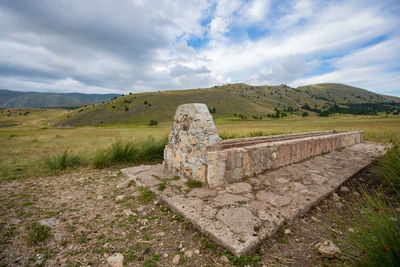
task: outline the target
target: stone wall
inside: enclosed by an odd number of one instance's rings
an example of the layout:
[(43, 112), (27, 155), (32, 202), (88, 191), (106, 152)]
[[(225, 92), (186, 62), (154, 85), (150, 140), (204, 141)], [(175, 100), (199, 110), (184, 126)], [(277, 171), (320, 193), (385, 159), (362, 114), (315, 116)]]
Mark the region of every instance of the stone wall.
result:
[(256, 175), (268, 170), (288, 165), (308, 158), (326, 153), (359, 143), (363, 142), (363, 131), (339, 132), (331, 131), (273, 136), (225, 140), (222, 142), (219, 137), (211, 115), (206, 105), (202, 104), (186, 104), (178, 107), (174, 119), (174, 123), (169, 136), (169, 140), (164, 152), (164, 171), (182, 178), (198, 180), (212, 188), (218, 187), (228, 183), (240, 181), (246, 177)]
[[(267, 170), (277, 168), (319, 155), (331, 152), (363, 141), (363, 132), (359, 131), (353, 131), (351, 132), (339, 132), (341, 133), (328, 132), (323, 135), (318, 136), (304, 137), (299, 136), (295, 139), (291, 139), (278, 141), (266, 142), (248, 146), (240, 147), (235, 147), (207, 153), (207, 182), (210, 188), (221, 186), (228, 183), (241, 181), (245, 177), (250, 177), (261, 173)], [(284, 135), (289, 137), (291, 135)]]

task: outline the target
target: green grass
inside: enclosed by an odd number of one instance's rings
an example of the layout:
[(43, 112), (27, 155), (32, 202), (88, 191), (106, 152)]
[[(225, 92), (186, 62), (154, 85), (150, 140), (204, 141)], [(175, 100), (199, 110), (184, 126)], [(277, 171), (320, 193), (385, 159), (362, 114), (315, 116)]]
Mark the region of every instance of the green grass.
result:
[(64, 170), (69, 167), (75, 167), (80, 165), (81, 163), (81, 159), (76, 155), (71, 154), (68, 150), (66, 150), (60, 155), (55, 155), (45, 158), (44, 162), (48, 169), (52, 171), (59, 171)]
[(120, 140), (118, 140), (112, 144), (111, 155), (111, 160), (115, 162), (123, 163), (130, 162), (134, 162), (138, 160), (139, 158), (139, 150), (136, 144), (131, 142)]
[(352, 214), (351, 218), (345, 221), (343, 225), (348, 228), (350, 227), (354, 229), (354, 233), (349, 231), (347, 237), (341, 239), (341, 246), (347, 256), (351, 258), (361, 266), (400, 266), (400, 230), (399, 223), (400, 217), (386, 200), (383, 192), (377, 191), (369, 194), (365, 189), (361, 195), (348, 205), (348, 207)]
[(378, 160), (379, 169), (378, 173), (382, 179), (385, 184), (384, 185), (387, 190), (393, 191), (400, 201), (400, 146), (396, 143), (385, 155)]
[(203, 185), (204, 184), (200, 181), (191, 179), (188, 179), (187, 184), (188, 187), (191, 188), (202, 187)]
[(138, 189), (140, 192), (139, 199), (144, 202), (147, 203), (151, 202), (154, 198), (155, 200), (155, 195), (152, 191), (147, 188), (139, 186)]
[(111, 156), (109, 152), (105, 150), (100, 150), (96, 152), (93, 162), (93, 166), (98, 169), (100, 169), (108, 167), (111, 165)]
[(29, 228), (28, 237), (28, 244), (33, 245), (43, 242), (51, 236), (51, 232), (49, 227), (42, 225), (37, 222), (33, 222), (30, 226)]

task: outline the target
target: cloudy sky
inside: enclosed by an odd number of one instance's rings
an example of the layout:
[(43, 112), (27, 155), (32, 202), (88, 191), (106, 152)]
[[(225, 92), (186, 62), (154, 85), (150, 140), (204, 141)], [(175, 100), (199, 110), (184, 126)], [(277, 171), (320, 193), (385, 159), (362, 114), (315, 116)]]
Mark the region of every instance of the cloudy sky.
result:
[(24, 91), (102, 93), (120, 93), (206, 87), (228, 83), (242, 82), (257, 85), (287, 84), (291, 86), (329, 82), (343, 83), (367, 89), (375, 92), (400, 96), (400, 0), (362, 1), (319, 1), (303, 0), (297, 1), (275, 0), (122, 0), (0, 0), (0, 88)]

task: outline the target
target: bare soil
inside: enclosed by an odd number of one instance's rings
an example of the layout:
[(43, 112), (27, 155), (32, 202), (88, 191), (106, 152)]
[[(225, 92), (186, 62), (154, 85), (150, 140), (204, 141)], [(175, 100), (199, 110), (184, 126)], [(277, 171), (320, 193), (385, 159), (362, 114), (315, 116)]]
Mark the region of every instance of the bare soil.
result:
[[(155, 199), (147, 203), (140, 199), (140, 192), (125, 182), (118, 169), (95, 170), (91, 169), (82, 169), (72, 173), (48, 177), (3, 182), (0, 186), (0, 266), (108, 266), (106, 258), (114, 253), (124, 254), (124, 265), (129, 266), (172, 266), (172, 259), (177, 253), (182, 255), (188, 250), (195, 252), (192, 257), (181, 257), (180, 266), (231, 266), (223, 255), (224, 249), (215, 245), (180, 217), (175, 215)], [(315, 248), (315, 244), (326, 239), (334, 242), (341, 233), (336, 218), (351, 217), (345, 205), (359, 189), (360, 184), (374, 184), (374, 176), (370, 167), (358, 173), (345, 186), (352, 189), (348, 192), (338, 192), (340, 200), (336, 201), (331, 198), (325, 200), (301, 218), (296, 219), (292, 224), (286, 226), (272, 239), (266, 240), (252, 256), (260, 256), (262, 266), (340, 266), (353, 264), (344, 256), (331, 259), (323, 258)], [(29, 245), (27, 239), (29, 227), (32, 223), (47, 218), (55, 218), (59, 220), (59, 225), (51, 230), (52, 236), (45, 241), (36, 245)], [(291, 233), (285, 234), (284, 229), (290, 229)], [(117, 196), (123, 196), (123, 200), (116, 200)]]

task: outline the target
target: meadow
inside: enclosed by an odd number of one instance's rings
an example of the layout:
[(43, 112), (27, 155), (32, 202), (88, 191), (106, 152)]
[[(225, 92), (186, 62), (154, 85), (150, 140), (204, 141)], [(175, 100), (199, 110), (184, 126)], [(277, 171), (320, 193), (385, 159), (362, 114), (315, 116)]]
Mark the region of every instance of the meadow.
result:
[[(117, 125), (91, 126), (72, 128), (55, 128), (48, 124), (49, 118), (58, 116), (66, 111), (59, 110), (51, 110), (46, 112), (36, 112), (32, 111), (26, 116), (13, 116), (10, 124), (17, 126), (7, 127), (0, 127), (0, 160), (1, 180), (6, 180), (42, 176), (51, 173), (45, 162), (52, 156), (61, 155), (65, 152), (80, 158), (78, 166), (91, 168), (97, 155), (103, 151), (111, 148), (112, 144), (120, 140), (127, 142), (142, 142), (150, 136), (156, 141), (166, 139), (173, 122), (162, 122), (154, 126), (140, 124), (134, 125)], [(328, 130), (364, 130), (365, 141), (385, 142), (400, 140), (400, 116), (385, 115), (371, 116), (338, 115), (329, 117), (318, 117), (312, 116), (304, 118), (294, 116), (284, 119), (245, 120), (216, 118), (215, 123), (221, 138), (235, 138), (248, 136), (271, 135), (287, 133), (293, 133)], [(10, 122), (10, 117), (0, 117), (0, 123)], [(121, 166), (117, 163), (116, 168)]]
[[(353, 178), (345, 185), (352, 189), (349, 193), (338, 192), (341, 201), (346, 208), (337, 208), (337, 202), (330, 199), (322, 203), (303, 218), (297, 219), (290, 227), (293, 233), (287, 236), (283, 232), (264, 244), (256, 254), (239, 258), (232, 256), (192, 228), (181, 216), (176, 216), (155, 200), (153, 195), (146, 195), (146, 191), (136, 191), (130, 183), (123, 188), (118, 185), (124, 180), (120, 173), (121, 168), (137, 164), (161, 162), (162, 149), (173, 122), (162, 122), (153, 126), (141, 124), (92, 126), (72, 128), (55, 128), (48, 121), (67, 112), (62, 110), (42, 110), (14, 111), (11, 115), (0, 116), (0, 201), (4, 207), (0, 215), (0, 243), (7, 244), (5, 253), (0, 255), (0, 262), (11, 262), (22, 254), (26, 263), (51, 264), (67, 259), (71, 266), (84, 262), (101, 265), (105, 254), (120, 250), (125, 258), (123, 263), (147, 266), (169, 266), (173, 255), (181, 253), (178, 247), (180, 241), (193, 250), (200, 249), (202, 256), (188, 259), (181, 255), (181, 263), (186, 266), (201, 265), (213, 265), (225, 255), (232, 265), (242, 266), (246, 265), (259, 266), (261, 262), (275, 264), (325, 265), (340, 266), (357, 262), (361, 267), (385, 262), (386, 266), (397, 266), (400, 251), (399, 222), (399, 176), (400, 152), (398, 146), (400, 139), (400, 117), (386, 114), (371, 116), (338, 115), (327, 117), (310, 116), (305, 118), (296, 116), (281, 119), (241, 120), (233, 118), (216, 118), (215, 123), (221, 138), (227, 138), (329, 130), (364, 130), (365, 141), (392, 143), (395, 148), (364, 172)], [(334, 259), (322, 258), (312, 245), (322, 238), (333, 239), (342, 250), (342, 255)], [(61, 219), (63, 237), (61, 241), (54, 241), (51, 230), (37, 223), (41, 218), (56, 217)], [(161, 257), (159, 252), (160, 240), (169, 256)], [(114, 214), (122, 208), (135, 212), (130, 215)], [(81, 227), (85, 228), (90, 238), (80, 232)], [(123, 201), (117, 200), (121, 194), (127, 196)], [(164, 229), (165, 236), (159, 236), (159, 229)], [(23, 232), (16, 231), (21, 225), (25, 227)], [(142, 226), (148, 221), (152, 221), (150, 225)], [(83, 222), (81, 218), (92, 218)], [(139, 212), (139, 208), (147, 211)], [(42, 258), (35, 258), (40, 254)]]

